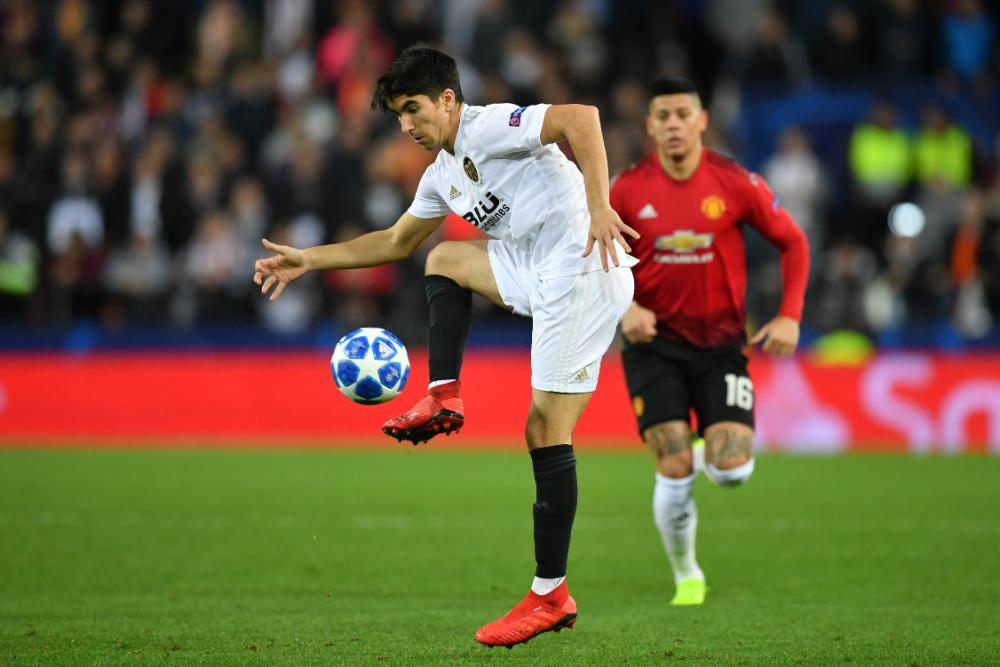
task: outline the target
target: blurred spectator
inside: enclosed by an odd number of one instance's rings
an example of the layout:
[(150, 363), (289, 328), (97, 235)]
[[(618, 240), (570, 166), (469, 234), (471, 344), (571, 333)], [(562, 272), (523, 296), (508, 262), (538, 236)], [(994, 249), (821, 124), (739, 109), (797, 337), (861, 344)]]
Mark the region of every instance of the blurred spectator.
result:
[(894, 107), (886, 100), (879, 100), (874, 104), (868, 121), (856, 125), (850, 137), (849, 164), (852, 177), (864, 199), (884, 204), (897, 200), (910, 179), (911, 172), (911, 142), (906, 133), (898, 124)]
[(263, 26), (264, 30), (264, 52), (274, 57), (281, 58), (297, 51), (310, 36), (310, 27), (314, 19), (314, 0), (264, 0)]
[[(985, 301), (992, 315), (994, 322), (1000, 321), (1000, 170), (996, 170), (991, 187), (985, 194), (982, 201), (982, 214), (981, 227), (977, 229), (976, 258), (977, 274), (983, 285)], [(956, 276), (959, 281), (961, 276)]]
[(213, 155), (203, 149), (193, 152), (186, 165), (186, 170), (175, 172), (165, 185), (161, 207), (164, 223), (164, 238), (171, 253), (176, 253), (186, 246), (190, 239), (199, 218), (205, 214), (221, 207), (224, 199), (224, 189), (223, 174), (218, 161)]
[(923, 185), (934, 179), (939, 179), (951, 187), (960, 188), (967, 186), (972, 176), (972, 144), (969, 135), (951, 121), (943, 107), (935, 104), (930, 104), (925, 106), (921, 116), (921, 128), (914, 141), (916, 180)]
[(784, 86), (791, 89), (803, 84), (810, 76), (807, 52), (799, 36), (789, 31), (783, 17), (776, 11), (765, 11), (756, 26), (757, 38), (746, 59), (742, 78), (750, 82)]
[(244, 246), (248, 257), (259, 253), (261, 248), (260, 241), (266, 234), (270, 215), (262, 186), (257, 179), (250, 177), (243, 177), (234, 185), (230, 197), (230, 209), (237, 234)]
[(737, 60), (743, 59), (753, 48), (761, 32), (756, 29), (765, 19), (766, 14), (771, 13), (775, 4), (774, 0), (706, 0), (704, 12), (706, 25), (719, 43), (724, 45)]
[(594, 83), (602, 80), (607, 58), (607, 48), (601, 34), (595, 5), (582, 2), (563, 3), (550, 24), (547, 32), (550, 40), (563, 51), (568, 65), (569, 73), (577, 87), (591, 88)]
[(957, 290), (952, 320), (956, 328), (966, 336), (975, 338), (987, 334), (995, 318), (990, 311), (989, 282), (991, 278), (989, 266), (979, 266), (982, 244), (996, 241), (987, 236), (984, 214), (987, 202), (982, 192), (974, 191), (967, 197), (963, 220), (955, 235), (950, 260), (951, 275)]
[(873, 74), (870, 64), (871, 54), (866, 45), (861, 22), (856, 12), (848, 6), (840, 4), (833, 7), (829, 10), (824, 31), (816, 43), (812, 57), (818, 76), (830, 82), (841, 85), (856, 84)]
[(268, 68), (262, 64), (248, 62), (236, 67), (231, 77), (227, 103), (224, 115), (226, 128), (236, 134), (247, 148), (248, 157), (251, 162), (256, 162), (260, 143), (268, 130), (273, 124), (274, 110), (271, 87), (271, 75)]
[(0, 209), (6, 217), (10, 211), (14, 211), (19, 199), (17, 188), (15, 169), (15, 161), (10, 152), (4, 150), (0, 150)]
[(248, 305), (244, 298), (251, 284), (247, 276), (250, 257), (229, 215), (221, 209), (207, 210), (202, 216), (194, 237), (183, 253), (180, 274), (185, 289), (175, 315), (182, 322), (189, 318), (207, 322), (240, 321), (248, 315)]
[(896, 304), (895, 309), (901, 314), (899, 323), (906, 322), (913, 324), (932, 324), (949, 316), (948, 308), (951, 284), (948, 280), (946, 265), (929, 256), (921, 256), (915, 238), (890, 233), (886, 238), (885, 256), (887, 265), (881, 277), (890, 288), (892, 297)]
[(23, 207), (24, 219), (18, 226), (40, 245), (46, 242), (46, 218), (50, 205), (58, 191), (62, 147), (60, 143), (60, 122), (62, 113), (61, 104), (53, 86), (46, 84), (36, 84), (26, 95), (26, 122), (29, 126), (27, 144), (18, 169), (18, 197)]
[(974, 82), (987, 75), (989, 62), (995, 42), (996, 27), (984, 10), (979, 0), (957, 0), (945, 17), (942, 25), (945, 47), (946, 65), (951, 73), (958, 77), (962, 82)]
[(937, 59), (941, 51), (937, 27), (921, 0), (882, 0), (881, 12), (874, 24), (880, 49), (883, 76), (889, 80), (910, 81), (933, 74), (938, 68)]
[(249, 24), (243, 20), (241, 7), (235, 0), (209, 0), (201, 16), (198, 26), (197, 44), (199, 60), (209, 68), (216, 69), (227, 63), (235, 53), (249, 51), (249, 40), (246, 35)]
[(869, 285), (875, 276), (877, 265), (872, 252), (848, 239), (842, 239), (823, 253), (819, 265), (811, 272), (814, 277), (810, 293), (806, 300), (807, 320), (821, 330), (828, 331), (845, 328), (865, 332), (870, 330), (865, 310), (859, 307), (865, 300), (865, 295)]
[(128, 323), (165, 324), (166, 300), (172, 280), (172, 263), (166, 248), (152, 236), (141, 232), (135, 232), (127, 243), (111, 251), (107, 258), (103, 273), (103, 283), (109, 293), (113, 306), (121, 310), (116, 315)]
[(793, 127), (784, 131), (779, 138), (778, 151), (767, 162), (763, 171), (766, 180), (785, 208), (806, 234), (809, 239), (811, 254), (815, 255), (822, 246), (822, 207), (827, 191), (827, 179), (819, 160), (812, 150), (809, 136), (800, 128)]
[(106, 241), (109, 246), (125, 242), (129, 235), (130, 197), (128, 177), (124, 171), (123, 156), (120, 147), (115, 139), (105, 139), (95, 148), (91, 170), (93, 175), (94, 189), (104, 223)]
[(84, 237), (84, 227), (68, 226), (68, 233), (53, 249), (49, 273), (48, 316), (51, 323), (60, 326), (68, 326), (79, 320), (93, 320), (98, 318), (102, 304), (102, 293), (100, 281), (104, 257), (103, 246), (94, 245)]
[[(0, 211), (7, 212), (0, 238), (0, 300), (31, 282), (32, 292), (2, 313), (28, 321), (70, 325), (77, 317), (98, 318), (106, 325), (158, 322), (169, 312), (175, 324), (257, 320), (273, 330), (299, 332), (330, 316), (355, 324), (383, 321), (419, 343), (426, 315), (420, 280), (425, 249), (385, 273), (367, 271), (349, 279), (317, 275), (265, 309), (248, 283), (246, 263), (260, 255), (260, 235), (319, 242), (395, 222), (433, 156), (400, 134), (396, 119), (369, 110), (372, 83), (399, 50), (418, 40), (439, 41), (458, 58), (467, 102), (575, 102), (600, 106), (610, 169), (615, 173), (647, 151), (644, 82), (668, 72), (698, 77), (714, 119), (705, 143), (758, 167), (811, 240), (816, 282), (808, 321), (817, 326), (881, 330), (939, 317), (972, 336), (1000, 315), (1000, 188), (985, 161), (1000, 153), (979, 151), (1000, 128), (996, 107), (997, 54), (996, 10), (982, 1), (877, 0), (710, 0), (658, 3), (641, 0), (460, 0), (199, 0), (193, 3), (140, 0), (0, 0)], [(929, 107), (913, 141), (896, 118), (893, 104), (909, 111), (920, 99), (945, 99), (967, 125)], [(760, 309), (776, 298), (777, 266), (761, 256), (747, 295), (748, 308)], [(889, 237), (888, 211), (908, 199), (921, 210), (922, 227), (908, 236)], [(479, 232), (454, 218), (427, 242)], [(858, 119), (858, 100), (883, 92), (868, 121)], [(8, 257), (17, 266), (35, 265), (33, 279), (22, 284)], [(838, 88), (803, 86), (813, 77)], [(499, 312), (477, 301), (477, 316)], [(791, 125), (808, 124), (810, 138)], [(845, 154), (843, 137), (854, 124)]]
[[(137, 160), (130, 197), (131, 208), (130, 213), (130, 236), (136, 234), (150, 238), (162, 236), (162, 229), (161, 203), (163, 187), (162, 183), (166, 154), (157, 148), (157, 144), (152, 144), (143, 150)], [(167, 148), (162, 143), (161, 148)]]
[(868, 121), (858, 124), (851, 133), (849, 148), (849, 165), (852, 182), (852, 201), (848, 233), (872, 250), (879, 250), (885, 231), (886, 216), (892, 204), (900, 199), (910, 180), (912, 169), (912, 149), (910, 139), (897, 122), (895, 108), (885, 100), (879, 100), (874, 104)]
[[(474, 13), (467, 25), (451, 34), (452, 39), (464, 45), (463, 51), (469, 61), (479, 72), (489, 75), (500, 74), (502, 62), (505, 56), (505, 46), (502, 40), (517, 28), (517, 23), (513, 16), (509, 0), (476, 0), (468, 3)], [(516, 87), (516, 83), (508, 80), (509, 84)], [(449, 3), (458, 5), (463, 3)]]
[(368, 112), (369, 86), (373, 81), (390, 63), (395, 53), (392, 43), (375, 25), (372, 6), (362, 0), (346, 0), (339, 4), (341, 22), (330, 30), (320, 41), (317, 57), (318, 73), (321, 81), (338, 92), (339, 107), (347, 112)]
[[(439, 30), (439, 14), (441, 10), (440, 3), (429, 0), (389, 0), (389, 6), (385, 21), (386, 29), (396, 48), (400, 52), (407, 47), (418, 42), (431, 42), (436, 40)], [(466, 4), (473, 4), (466, 0)]]
[(502, 42), (502, 50), (496, 71), (510, 84), (517, 99), (534, 99), (537, 95), (535, 88), (543, 74), (544, 62), (544, 54), (529, 31), (515, 28), (508, 32)]
[(10, 229), (7, 214), (0, 209), (0, 321), (17, 322), (27, 321), (32, 298), (38, 286), (39, 280), (40, 257), (38, 249), (32, 241), (22, 234)]
[(88, 167), (84, 154), (77, 152), (69, 152), (63, 160), (63, 185), (62, 194), (54, 203), (49, 211), (47, 230), (48, 250), (55, 255), (60, 255), (70, 250), (76, 239), (89, 250), (99, 250), (103, 244), (105, 233), (102, 213), (96, 202), (89, 197), (87, 179)]
[(924, 223), (922, 229), (914, 238), (915, 254), (921, 258), (929, 258), (936, 263), (944, 261), (949, 242), (962, 218), (967, 199), (966, 193), (951, 187), (941, 179), (935, 178), (928, 182), (917, 194), (915, 202), (923, 214)]

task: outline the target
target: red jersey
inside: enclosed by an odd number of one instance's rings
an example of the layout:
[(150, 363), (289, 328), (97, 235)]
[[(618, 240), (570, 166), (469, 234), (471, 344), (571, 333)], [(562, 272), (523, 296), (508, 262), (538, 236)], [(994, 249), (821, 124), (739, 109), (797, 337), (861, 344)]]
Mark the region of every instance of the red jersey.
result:
[(809, 267), (808, 245), (805, 236), (760, 176), (706, 148), (695, 172), (688, 181), (676, 181), (664, 171), (655, 153), (623, 171), (611, 188), (610, 203), (624, 222), (642, 234), (639, 240), (629, 239), (633, 255), (641, 261), (633, 269), (635, 280), (635, 302), (656, 312), (658, 336), (670, 340), (679, 340), (705, 349), (744, 341), (746, 313), (745, 307), (746, 263), (742, 226), (749, 223), (780, 250), (783, 292), (780, 314), (800, 321)]

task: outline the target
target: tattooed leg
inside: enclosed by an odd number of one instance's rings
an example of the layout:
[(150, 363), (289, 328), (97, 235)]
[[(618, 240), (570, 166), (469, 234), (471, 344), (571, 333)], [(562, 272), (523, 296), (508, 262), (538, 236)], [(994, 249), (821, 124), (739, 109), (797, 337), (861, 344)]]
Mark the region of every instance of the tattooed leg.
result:
[(707, 428), (705, 433), (706, 447), (706, 474), (716, 483), (725, 486), (734, 486), (744, 483), (752, 474), (754, 466), (753, 452), (754, 432), (749, 426), (735, 422), (719, 422)]
[(677, 479), (690, 476), (692, 472), (692, 459), (690, 443), (690, 427), (686, 421), (676, 420), (653, 425), (645, 429), (643, 433), (644, 440), (656, 458), (658, 471), (664, 476)]

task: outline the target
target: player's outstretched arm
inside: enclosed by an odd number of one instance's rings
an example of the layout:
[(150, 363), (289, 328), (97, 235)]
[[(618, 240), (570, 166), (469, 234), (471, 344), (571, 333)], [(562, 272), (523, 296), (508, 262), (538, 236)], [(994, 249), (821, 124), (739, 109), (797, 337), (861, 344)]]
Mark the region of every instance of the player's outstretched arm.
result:
[(263, 238), (262, 245), (275, 255), (255, 262), (254, 282), (260, 286), (264, 295), (277, 284), (270, 296), (272, 301), (278, 297), (288, 283), (315, 269), (341, 269), (369, 267), (388, 263), (409, 257), (430, 234), (439, 227), (444, 218), (422, 219), (405, 212), (392, 227), (362, 235), (350, 241), (301, 249), (275, 244)]
[(553, 105), (547, 109), (540, 136), (543, 144), (555, 143), (564, 139), (568, 141), (583, 173), (591, 219), (590, 235), (583, 256), (588, 256), (597, 242), (603, 267), (609, 271), (608, 255), (615, 267), (620, 265), (614, 243), (616, 239), (627, 252), (632, 250), (622, 234), (626, 234), (639, 239), (639, 233), (624, 223), (609, 203), (609, 178), (607, 158), (600, 125), (599, 113), (596, 107), (581, 105)]

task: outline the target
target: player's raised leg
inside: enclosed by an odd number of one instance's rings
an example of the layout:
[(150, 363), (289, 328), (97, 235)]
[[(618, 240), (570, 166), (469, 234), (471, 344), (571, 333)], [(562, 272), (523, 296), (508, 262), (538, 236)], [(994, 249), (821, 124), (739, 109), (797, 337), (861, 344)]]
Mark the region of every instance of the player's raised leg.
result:
[(572, 432), (590, 397), (590, 393), (565, 394), (548, 392), (533, 388), (531, 405), (526, 427), (526, 438), (532, 461), (536, 486), (536, 500), (533, 506), (536, 571), (530, 592), (503, 617), (482, 627), (476, 634), (477, 641), (490, 646), (513, 646), (527, 641), (541, 633), (573, 627), (577, 616), (576, 602), (569, 594), (566, 580), (567, 564), (571, 533), (577, 505), (576, 459), (571, 442)]
[(653, 499), (653, 511), (654, 519), (674, 574), (676, 589), (671, 605), (698, 605), (704, 602), (706, 590), (705, 577), (696, 560), (695, 545), (697, 525), (697, 508), (692, 494), (695, 475), (693, 464), (689, 424), (684, 420), (672, 420), (650, 426), (643, 430), (643, 438), (656, 457), (657, 471)]
[(721, 486), (738, 486), (747, 481), (753, 472), (754, 466), (753, 450), (755, 434), (751, 427), (743, 423), (732, 421), (723, 421), (712, 424), (705, 429), (706, 452), (705, 474), (713, 481)]
[(449, 435), (464, 426), (464, 405), (460, 396), (460, 375), (465, 343), (470, 324), (472, 292), (476, 292), (503, 306), (489, 262), (486, 241), (467, 242), (443, 242), (431, 250), (426, 261), (425, 286), (429, 308), (429, 367), (430, 381), (428, 394), (409, 411), (385, 422), (382, 432), (399, 440), (410, 440), (416, 445), (441, 433)]

